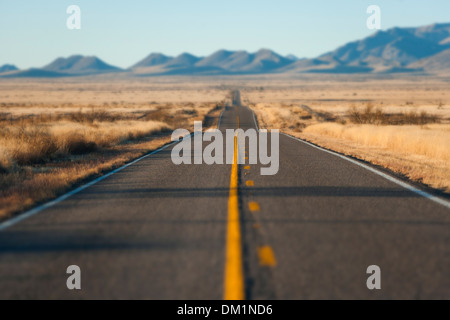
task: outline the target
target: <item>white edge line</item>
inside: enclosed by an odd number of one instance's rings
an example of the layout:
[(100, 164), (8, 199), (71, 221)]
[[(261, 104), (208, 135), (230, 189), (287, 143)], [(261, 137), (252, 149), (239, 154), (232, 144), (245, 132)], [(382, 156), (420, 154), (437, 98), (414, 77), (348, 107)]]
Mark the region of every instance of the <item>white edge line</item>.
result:
[(409, 184), (391, 176), (369, 166), (345, 156), (333, 151), (328, 150), (320, 147), (308, 142), (292, 136), (285, 133), (281, 133), (290, 138), (298, 141), (308, 145), (314, 148), (333, 155), (348, 161), (361, 167), (398, 185), (410, 191), (428, 199), (432, 201), (442, 205), (445, 207), (450, 209), (450, 202), (428, 193), (417, 188)]
[(250, 109), (251, 110), (253, 114), (253, 118), (255, 125), (257, 131), (259, 131), (259, 127), (256, 119), (255, 112), (254, 112)]
[(225, 109), (222, 111), (220, 115), (218, 124), (217, 129), (220, 130), (220, 127), (222, 119), (223, 113), (225, 112), (226, 106)]
[[(137, 159), (98, 178), (61, 196), (55, 199), (30, 210), (18, 215), (17, 216), (7, 220), (0, 224), (0, 232), (15, 225), (45, 210), (54, 206), (59, 203), (80, 192), (96, 184), (101, 181), (106, 179), (114, 174), (119, 172), (128, 167), (144, 159), (162, 151), (171, 146), (181, 141), (183, 139), (179, 139), (168, 144), (156, 150)], [(190, 133), (191, 136), (197, 133)]]

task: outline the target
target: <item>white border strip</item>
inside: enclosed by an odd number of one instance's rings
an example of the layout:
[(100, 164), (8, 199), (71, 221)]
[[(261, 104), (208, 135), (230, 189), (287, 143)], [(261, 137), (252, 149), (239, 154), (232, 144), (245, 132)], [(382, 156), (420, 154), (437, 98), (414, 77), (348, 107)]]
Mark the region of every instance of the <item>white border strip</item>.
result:
[(255, 127), (258, 132), (260, 131), (259, 128), (256, 118), (254, 110), (253, 112), (249, 107), (249, 109), (252, 113), (253, 114), (253, 118), (255, 125)]
[(15, 225), (45, 210), (54, 206), (59, 203), (80, 192), (96, 184), (101, 181), (106, 179), (114, 174), (119, 172), (128, 167), (148, 157), (166, 149), (174, 144), (179, 142), (180, 140), (174, 141), (156, 150), (133, 161), (104, 175), (88, 183), (65, 194), (61, 196), (56, 199), (39, 206), (24, 213), (20, 214), (15, 217), (8, 220), (0, 224), (0, 232)]
[(396, 184), (410, 191), (428, 199), (432, 201), (442, 205), (450, 210), (450, 202), (428, 193), (400, 180), (382, 172), (376, 169), (362, 163), (335, 152), (319, 147), (313, 144), (308, 142), (292, 136), (284, 133), (282, 134), (292, 139), (296, 140), (312, 147), (340, 158), (346, 160), (363, 168)]
[(225, 112), (226, 108), (226, 106), (223, 111), (222, 111), (220, 115), (218, 124), (217, 129), (220, 130), (220, 127), (222, 119), (223, 113)]

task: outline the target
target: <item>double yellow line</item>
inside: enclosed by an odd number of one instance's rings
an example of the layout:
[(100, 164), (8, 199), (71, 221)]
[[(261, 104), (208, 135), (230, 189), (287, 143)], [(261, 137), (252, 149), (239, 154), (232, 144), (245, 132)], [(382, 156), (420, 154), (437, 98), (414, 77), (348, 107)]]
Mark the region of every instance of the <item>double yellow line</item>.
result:
[[(234, 155), (232, 167), (228, 205), (228, 222), (227, 229), (226, 252), (224, 295), (224, 300), (245, 300), (245, 295), (244, 274), (243, 269), (242, 246), (238, 192), (238, 135), (234, 136)], [(272, 247), (268, 245), (258, 247), (259, 266), (264, 267), (275, 267), (277, 263)], [(259, 203), (255, 202), (249, 202), (249, 209), (252, 213), (261, 211)], [(246, 183), (247, 187), (255, 186), (253, 180), (247, 180)], [(239, 116), (237, 119), (238, 127), (240, 127)], [(245, 166), (244, 169), (249, 170), (251, 166)]]
[(228, 217), (226, 251), (225, 279), (224, 288), (224, 300), (245, 300), (245, 295), (242, 253), (242, 245), (240, 221), (238, 197), (238, 149), (237, 136), (236, 134), (234, 144), (234, 156), (231, 174), (228, 208)]

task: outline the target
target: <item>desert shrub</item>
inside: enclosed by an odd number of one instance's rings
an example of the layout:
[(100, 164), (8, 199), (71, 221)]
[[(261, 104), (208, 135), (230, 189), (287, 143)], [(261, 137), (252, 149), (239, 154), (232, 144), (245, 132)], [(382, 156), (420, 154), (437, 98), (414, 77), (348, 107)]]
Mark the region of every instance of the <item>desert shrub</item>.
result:
[(189, 108), (184, 109), (182, 110), (183, 114), (195, 116), (198, 114), (197, 110)]
[(386, 120), (386, 114), (384, 114), (380, 108), (374, 108), (373, 104), (368, 103), (365, 109), (361, 110), (352, 105), (349, 111), (349, 118), (352, 123), (359, 124), (383, 124)]
[(411, 111), (413, 112), (410, 112), (398, 115), (393, 115), (392, 120), (393, 124), (406, 124), (419, 125), (423, 125), (431, 123), (437, 123), (438, 121), (438, 117), (434, 115), (431, 115), (424, 111), (420, 112), (420, 113)]
[(81, 111), (70, 114), (69, 119), (70, 120), (74, 122), (82, 123), (105, 122), (112, 122), (116, 121), (120, 119), (120, 116), (106, 111), (107, 110), (103, 110), (95, 111), (95, 110), (88, 112), (83, 112), (80, 110)]
[(4, 174), (9, 172), (9, 171), (12, 166), (12, 161), (8, 152), (4, 147), (3, 149), (0, 145), (0, 174)]
[(58, 150), (54, 136), (48, 132), (48, 130), (42, 127), (33, 127), (30, 129), (24, 128), (20, 128), (16, 139), (17, 143), (12, 151), (12, 157), (15, 162), (20, 165), (26, 165), (44, 162), (47, 159), (51, 158)]
[(429, 114), (425, 111), (419, 112), (412, 111), (403, 113), (393, 114), (389, 114), (385, 113), (379, 108), (374, 108), (373, 104), (368, 104), (365, 109), (362, 110), (357, 108), (354, 106), (350, 107), (348, 114), (349, 121), (355, 124), (364, 124), (387, 125), (422, 125), (439, 122), (439, 118), (435, 115)]
[(4, 164), (0, 162), (0, 175), (3, 174), (8, 173), (8, 169), (5, 165), (4, 167)]
[(160, 109), (149, 112), (145, 117), (145, 120), (149, 121), (150, 120), (152, 121), (169, 122), (173, 120), (174, 116), (167, 113), (167, 112), (161, 109)]
[(80, 155), (90, 153), (95, 151), (99, 148), (98, 147), (96, 143), (91, 141), (87, 141), (81, 136), (76, 136), (76, 135), (66, 140), (65, 144), (66, 152), (69, 154), (76, 155)]

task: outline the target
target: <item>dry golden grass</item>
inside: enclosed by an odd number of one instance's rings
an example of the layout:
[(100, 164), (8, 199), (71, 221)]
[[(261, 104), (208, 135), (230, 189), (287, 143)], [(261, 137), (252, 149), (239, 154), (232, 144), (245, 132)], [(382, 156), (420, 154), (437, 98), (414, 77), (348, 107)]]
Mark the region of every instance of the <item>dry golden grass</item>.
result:
[(400, 152), (426, 156), (432, 159), (447, 161), (450, 165), (450, 125), (437, 125), (415, 126), (411, 125), (403, 126), (356, 125), (344, 125), (336, 123), (322, 123), (307, 127), (303, 132), (307, 134), (317, 134), (339, 139), (353, 141), (369, 147), (373, 146)]
[(450, 193), (450, 183), (449, 146), (450, 130), (443, 128), (431, 128), (414, 126), (396, 127), (375, 127), (373, 125), (345, 126), (329, 123), (316, 125), (306, 128), (302, 133), (294, 135), (332, 150), (364, 160), (389, 169), (395, 172), (403, 174), (412, 180), (420, 182), (440, 190)]
[[(146, 88), (146, 84), (131, 85), (123, 83), (76, 83), (60, 81), (46, 83), (21, 81), (4, 82), (0, 83), (0, 96), (4, 95), (0, 104), (0, 219), (24, 210), (40, 202), (56, 197), (81, 182), (120, 166), (169, 142), (172, 130), (178, 128), (192, 129), (195, 120), (206, 121), (208, 126), (213, 126), (221, 110), (221, 101), (227, 94), (227, 90), (222, 90), (221, 99), (214, 100), (219, 95), (202, 93), (200, 89), (189, 84), (169, 91), (170, 86), (157, 90), (157, 84), (150, 93), (137, 92), (136, 87)], [(114, 87), (121, 86), (130, 88), (121, 90), (122, 94), (112, 96), (117, 101), (111, 100), (112, 92), (108, 85)], [(178, 95), (194, 98), (192, 102), (178, 102)], [(94, 96), (79, 94), (85, 90), (94, 90)], [(146, 98), (152, 98), (151, 102), (144, 102)], [(59, 91), (62, 97), (53, 96)], [(3, 102), (10, 99), (14, 102)]]
[(73, 111), (69, 105), (74, 104), (99, 106), (104, 104), (120, 106), (126, 109), (133, 108), (133, 105), (151, 104), (156, 103), (160, 104), (167, 103), (182, 104), (187, 102), (202, 103), (222, 101), (228, 89), (220, 85), (220, 81), (195, 80), (185, 77), (178, 78), (174, 77), (162, 78), (142, 78), (110, 79), (106, 75), (104, 78), (94, 77), (84, 77), (53, 79), (0, 79), (0, 102), (4, 103), (25, 104), (31, 103), (37, 107), (41, 104), (50, 105), (63, 109), (69, 107), (69, 111)]
[(65, 121), (57, 121), (59, 122), (41, 124), (34, 126), (11, 125), (3, 126), (0, 130), (0, 144), (2, 147), (4, 161), (9, 164), (26, 165), (38, 164), (54, 159), (72, 155), (86, 154), (102, 148), (106, 148), (121, 143), (134, 140), (148, 136), (154, 133), (162, 132), (171, 128), (163, 122), (147, 121), (143, 122), (135, 121), (118, 121), (109, 123), (98, 123), (88, 124)]
[(188, 127), (192, 125), (188, 120), (201, 119), (205, 116), (206, 112), (215, 106), (214, 104), (199, 104), (195, 105), (191, 103), (178, 105), (155, 105), (148, 109), (143, 108), (131, 109), (127, 112), (117, 112), (112, 108), (108, 110), (104, 107), (83, 112), (83, 106), (74, 106), (72, 113), (67, 112), (63, 113), (53, 112), (52, 106), (40, 107), (42, 113), (37, 115), (33, 113), (17, 115), (12, 115), (0, 122), (0, 145), (2, 149), (2, 167), (15, 164), (26, 165), (41, 163), (53, 159), (69, 155), (83, 154), (118, 144), (143, 138), (154, 133), (165, 132), (180, 127)]
[(306, 110), (300, 106), (294, 105), (293, 104), (289, 105), (278, 103), (257, 103), (259, 104), (250, 105), (257, 117), (261, 127), (266, 128), (275, 128), (296, 131), (294, 132), (299, 132), (308, 125), (319, 122), (319, 116)]
[(51, 199), (65, 192), (77, 184), (85, 180), (99, 175), (105, 172), (121, 166), (129, 161), (145, 154), (169, 142), (170, 136), (149, 138), (134, 144), (118, 145), (102, 152), (94, 152), (84, 156), (73, 156), (68, 159), (61, 159), (57, 162), (50, 162), (37, 166), (28, 166), (17, 168), (13, 171), (6, 174), (0, 174), (0, 217), (4, 218), (31, 207), (37, 203)]
[(407, 176), (411, 179), (450, 193), (450, 86), (448, 82), (427, 79), (427, 81), (409, 80), (388, 80), (358, 83), (352, 82), (319, 82), (307, 83), (303, 81), (292, 82), (288, 85), (279, 83), (266, 84), (265, 90), (249, 89), (242, 95), (255, 112), (262, 127), (271, 128), (278, 128), (285, 132), (333, 150), (371, 162)]

